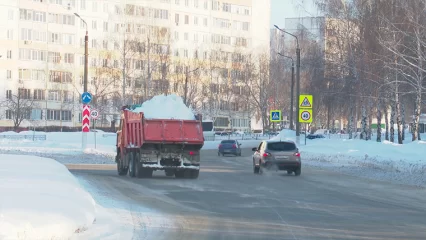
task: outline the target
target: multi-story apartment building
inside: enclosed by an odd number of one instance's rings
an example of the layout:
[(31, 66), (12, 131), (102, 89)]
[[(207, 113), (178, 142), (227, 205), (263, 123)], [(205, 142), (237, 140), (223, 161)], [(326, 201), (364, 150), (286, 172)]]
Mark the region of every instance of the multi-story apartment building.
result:
[[(249, 107), (239, 100), (244, 93), (242, 86), (233, 81), (235, 72), (233, 61), (246, 54), (269, 51), (269, 28), (270, 2), (263, 0), (70, 0), (9, 0), (0, 3), (0, 87), (0, 102), (20, 102), (21, 106), (32, 105), (32, 110), (26, 116), (21, 126), (79, 126), (81, 121), (80, 95), (83, 89), (84, 53), (84, 37), (87, 28), (89, 39), (89, 58), (88, 89), (95, 97), (91, 105), (101, 111), (102, 124), (108, 124), (123, 103), (138, 103), (157, 94), (177, 93), (188, 98), (187, 103), (216, 121), (216, 127), (248, 130), (250, 119)], [(13, 106), (3, 106), (0, 113), (0, 126), (13, 126)], [(226, 88), (232, 89), (232, 97), (227, 96), (230, 91), (222, 91)]]

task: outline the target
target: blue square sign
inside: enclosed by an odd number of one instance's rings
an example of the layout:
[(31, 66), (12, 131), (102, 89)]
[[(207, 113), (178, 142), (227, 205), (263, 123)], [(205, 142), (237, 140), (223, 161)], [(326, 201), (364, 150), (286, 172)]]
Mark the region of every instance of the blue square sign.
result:
[(270, 121), (273, 122), (281, 122), (281, 118), (283, 117), (281, 117), (282, 113), (281, 110), (271, 110), (270, 113)]

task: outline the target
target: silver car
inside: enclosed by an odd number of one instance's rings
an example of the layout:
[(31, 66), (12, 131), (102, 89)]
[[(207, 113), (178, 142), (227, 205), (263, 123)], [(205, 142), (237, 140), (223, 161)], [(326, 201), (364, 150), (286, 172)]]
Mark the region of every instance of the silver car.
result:
[(274, 169), (287, 171), (289, 175), (294, 172), (297, 177), (301, 174), (301, 157), (297, 147), (295, 143), (291, 141), (267, 140), (266, 141), (262, 141), (258, 147), (251, 149), (254, 151), (253, 158), (253, 169), (255, 174), (261, 173), (263, 168), (268, 169)]

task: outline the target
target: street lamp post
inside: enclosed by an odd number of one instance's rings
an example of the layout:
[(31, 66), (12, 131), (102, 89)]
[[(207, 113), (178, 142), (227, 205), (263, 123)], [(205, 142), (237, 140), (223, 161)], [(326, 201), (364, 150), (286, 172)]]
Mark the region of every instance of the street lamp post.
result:
[[(79, 14), (75, 13), (73, 14), (80, 19), (84, 24), (86, 28), (85, 40), (85, 44), (84, 63), (84, 67), (83, 86), (83, 92), (87, 92), (88, 90), (88, 66), (88, 26), (85, 20), (81, 18), (81, 17)], [(85, 149), (87, 144), (87, 132), (83, 132), (82, 135), (82, 148)]]
[[(283, 33), (286, 33), (292, 36), (296, 39), (296, 58), (297, 56), (296, 63), (296, 99), (298, 99), (300, 95), (300, 52), (299, 41), (297, 36), (286, 31), (280, 28), (276, 25), (273, 26)], [(296, 140), (299, 144), (300, 140), (300, 124), (298, 120), (296, 122)], [(297, 103), (296, 106), (296, 113), (299, 114), (299, 103)]]
[(292, 63), (291, 68), (291, 94), (290, 101), (291, 99), (290, 108), (290, 129), (293, 130), (294, 128), (293, 120), (294, 112), (294, 61), (292, 57), (286, 56), (280, 53), (277, 54), (283, 57), (291, 59)]

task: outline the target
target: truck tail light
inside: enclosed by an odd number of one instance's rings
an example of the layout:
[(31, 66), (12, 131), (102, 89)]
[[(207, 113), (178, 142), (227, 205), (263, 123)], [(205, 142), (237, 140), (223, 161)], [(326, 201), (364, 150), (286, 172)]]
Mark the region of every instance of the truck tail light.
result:
[(271, 154), (267, 152), (266, 151), (263, 155), (263, 157), (267, 157), (271, 156)]
[(189, 153), (190, 157), (191, 156), (195, 155), (195, 152), (191, 151)]
[(233, 143), (232, 148), (236, 149), (237, 148), (235, 143), (234, 145)]
[(222, 144), (219, 144), (218, 148), (221, 148), (222, 146)]

